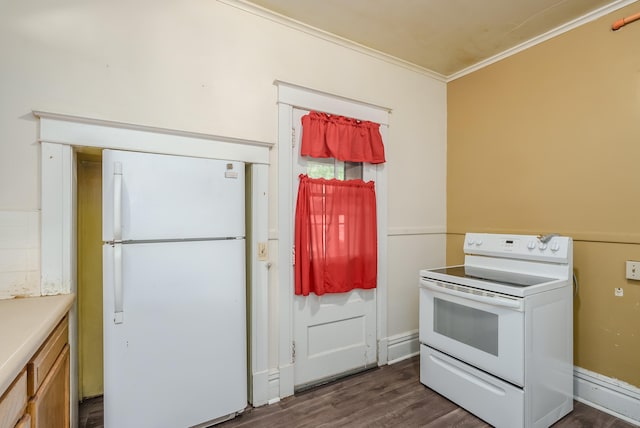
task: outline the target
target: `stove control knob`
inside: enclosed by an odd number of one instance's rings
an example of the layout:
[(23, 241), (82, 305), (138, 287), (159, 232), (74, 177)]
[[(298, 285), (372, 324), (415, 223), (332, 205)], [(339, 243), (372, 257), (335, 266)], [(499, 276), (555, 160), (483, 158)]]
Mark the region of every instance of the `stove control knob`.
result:
[(474, 244), (474, 240), (470, 238), (467, 240), (467, 244), (470, 246)]
[(543, 251), (547, 249), (547, 245), (548, 244), (540, 242), (542, 243), (539, 244), (539, 249)]
[(557, 242), (553, 242), (550, 247), (551, 251), (556, 252), (560, 249), (560, 244)]
[(475, 242), (476, 246), (481, 246), (483, 243), (483, 241), (481, 240), (479, 240)]
[(531, 250), (535, 249), (536, 245), (535, 241), (530, 241), (527, 243), (527, 247), (530, 251)]

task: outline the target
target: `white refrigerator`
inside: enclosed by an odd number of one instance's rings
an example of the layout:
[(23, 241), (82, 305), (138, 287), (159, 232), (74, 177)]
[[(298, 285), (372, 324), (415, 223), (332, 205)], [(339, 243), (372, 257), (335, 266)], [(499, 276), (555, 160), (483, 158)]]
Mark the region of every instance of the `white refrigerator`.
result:
[(103, 242), (104, 368), (104, 415), (106, 428), (177, 427), (207, 426), (243, 410), (247, 404), (245, 248), (245, 186), (244, 163), (174, 156), (105, 150), (103, 154)]

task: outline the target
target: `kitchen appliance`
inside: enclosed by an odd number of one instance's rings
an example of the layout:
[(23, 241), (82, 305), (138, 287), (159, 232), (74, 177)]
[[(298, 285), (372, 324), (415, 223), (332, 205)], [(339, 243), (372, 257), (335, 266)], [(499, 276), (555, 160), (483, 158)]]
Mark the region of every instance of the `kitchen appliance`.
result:
[(571, 238), (554, 235), (540, 236), (466, 233), (464, 245), (464, 265), (420, 271), (420, 315), (419, 330), (421, 362), (420, 375), (421, 382), (496, 427), (548, 427), (573, 409), (573, 313), (572, 292), (573, 262)]
[(242, 411), (247, 403), (245, 255), (245, 193), (244, 164), (207, 159), (103, 150), (103, 257), (104, 415), (106, 428), (148, 427), (161, 428), (204, 426), (227, 419)]

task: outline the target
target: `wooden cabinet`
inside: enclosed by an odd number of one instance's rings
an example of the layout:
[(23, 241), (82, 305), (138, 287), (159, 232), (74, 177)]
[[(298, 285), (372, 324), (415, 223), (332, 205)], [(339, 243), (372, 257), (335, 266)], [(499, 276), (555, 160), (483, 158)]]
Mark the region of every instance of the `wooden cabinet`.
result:
[(0, 428), (13, 428), (20, 419), (24, 413), (27, 401), (27, 375), (24, 369), (5, 393), (0, 398)]
[(69, 366), (68, 321), (66, 316), (56, 328), (32, 359), (27, 366), (28, 382), (28, 392), (30, 399), (28, 405), (28, 412), (31, 418), (31, 428), (69, 428)]
[(31, 418), (29, 414), (25, 414), (20, 420), (15, 427), (16, 428), (31, 428)]
[(70, 406), (70, 373), (68, 331), (68, 320), (65, 316), (9, 387), (0, 398), (0, 428), (67, 428), (71, 425), (69, 412)]

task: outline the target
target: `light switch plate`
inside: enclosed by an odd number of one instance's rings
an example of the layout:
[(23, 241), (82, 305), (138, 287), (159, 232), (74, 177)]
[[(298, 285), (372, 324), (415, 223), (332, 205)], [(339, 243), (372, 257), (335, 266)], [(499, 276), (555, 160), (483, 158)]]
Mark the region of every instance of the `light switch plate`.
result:
[(626, 277), (627, 279), (636, 280), (640, 280), (640, 262), (638, 261), (626, 261)]
[(266, 261), (268, 257), (267, 250), (267, 243), (265, 242), (258, 242), (258, 252), (257, 257), (258, 255), (258, 260), (262, 261)]

